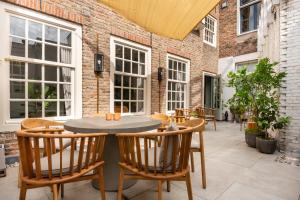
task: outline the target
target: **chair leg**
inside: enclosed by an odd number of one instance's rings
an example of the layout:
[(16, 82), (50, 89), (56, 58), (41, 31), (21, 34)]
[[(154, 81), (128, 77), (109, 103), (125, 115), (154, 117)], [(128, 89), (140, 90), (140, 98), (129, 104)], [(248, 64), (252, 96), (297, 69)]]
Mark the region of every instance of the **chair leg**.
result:
[(162, 182), (160, 179), (158, 182), (158, 200), (162, 200)]
[(216, 119), (214, 119), (214, 126), (216, 132)]
[(21, 162), (19, 162), (19, 168), (18, 181), (18, 188), (21, 188), (21, 183), (22, 185), (21, 181), (21, 177), (23, 173), (22, 169)]
[(190, 152), (191, 165), (191, 169), (193, 173), (194, 171), (194, 160), (193, 153), (191, 150)]
[(25, 200), (26, 196), (27, 189), (26, 186), (21, 183), (20, 188), (20, 193), (19, 200)]
[(118, 191), (117, 200), (122, 200), (122, 192), (123, 188), (124, 176), (124, 169), (122, 168), (120, 168), (119, 181)]
[(102, 166), (98, 168), (99, 178), (98, 176), (99, 182), (99, 187), (101, 194), (101, 200), (105, 200), (106, 199), (105, 195), (105, 191), (104, 188), (105, 190), (104, 186), (105, 188), (104, 181), (103, 168)]
[(170, 181), (167, 181), (167, 192), (170, 192), (171, 190), (171, 188)]
[(204, 147), (204, 143), (203, 134), (201, 131), (200, 136), (200, 149), (201, 165), (202, 181), (202, 185), (205, 190), (206, 187), (206, 173), (205, 162)]
[(61, 198), (64, 198), (64, 184), (61, 184)]
[(54, 200), (58, 200), (58, 189), (57, 184), (53, 184), (55, 185), (52, 185), (53, 199)]
[(192, 191), (191, 180), (190, 173), (189, 171), (186, 175), (186, 184), (188, 195), (189, 200), (193, 200)]

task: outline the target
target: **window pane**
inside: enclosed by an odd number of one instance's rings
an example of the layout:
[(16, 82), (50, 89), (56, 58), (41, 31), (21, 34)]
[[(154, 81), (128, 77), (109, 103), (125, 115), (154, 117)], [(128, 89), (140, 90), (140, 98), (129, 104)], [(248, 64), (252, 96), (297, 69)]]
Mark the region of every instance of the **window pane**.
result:
[(71, 47), (72, 35), (70, 31), (62, 30), (60, 30), (60, 44), (63, 45)]
[(131, 77), (131, 86), (132, 88), (136, 88), (137, 86), (137, 77)]
[(137, 80), (137, 84), (138, 88), (144, 88), (144, 79), (142, 78), (138, 78)]
[(25, 20), (23, 19), (12, 16), (10, 18), (10, 34), (13, 35), (24, 37), (25, 37)]
[(22, 82), (10, 81), (10, 98), (13, 99), (24, 99), (25, 97), (25, 82)]
[(122, 82), (122, 76), (120, 75), (115, 75), (114, 81), (114, 85), (117, 86), (121, 86)]
[(45, 84), (44, 88), (45, 94), (45, 99), (57, 99), (57, 84)]
[(49, 66), (45, 66), (45, 80), (48, 81), (57, 81), (57, 67)]
[(29, 58), (42, 59), (42, 43), (29, 40), (28, 43), (28, 56)]
[(57, 102), (51, 102), (47, 101), (49, 102), (44, 102), (45, 106), (45, 116), (48, 117), (52, 117), (57, 116)]
[(116, 57), (122, 58), (123, 56), (123, 47), (119, 45), (116, 45)]
[(170, 70), (168, 72), (168, 77), (169, 79), (173, 79), (173, 72), (174, 71)]
[(62, 101), (64, 102), (60, 102), (60, 116), (70, 116), (71, 114), (71, 101)]
[(260, 5), (258, 2), (257, 4), (253, 4), (253, 5), (242, 8), (241, 9), (240, 14), (241, 32), (245, 32), (255, 30), (257, 29), (259, 17), (260, 9)]
[(145, 53), (144, 52), (140, 52), (140, 61), (138, 62), (145, 63)]
[(60, 67), (59, 70), (59, 81), (62, 82), (71, 82), (71, 69), (66, 67)]
[(28, 85), (28, 98), (31, 99), (41, 99), (42, 97), (42, 84), (40, 83), (35, 83), (29, 82)]
[(138, 90), (138, 100), (144, 100), (144, 91), (142, 90)]
[(10, 102), (10, 117), (11, 119), (20, 118), (25, 118), (25, 102), (23, 101), (19, 101), (21, 102)]
[(118, 71), (122, 72), (123, 70), (123, 61), (119, 59), (116, 59), (116, 71)]
[(57, 28), (49, 26), (45, 26), (45, 41), (48, 42), (57, 44)]
[(120, 100), (121, 100), (121, 88), (115, 88), (114, 91), (114, 98)]
[(132, 63), (132, 73), (134, 74), (138, 74), (138, 64), (133, 62)]
[(142, 102), (138, 102), (138, 112), (144, 112), (144, 103)]
[(58, 85), (60, 86), (60, 99), (71, 99), (71, 85), (69, 84), (62, 84)]
[(28, 35), (29, 39), (40, 40), (41, 42), (42, 38), (42, 24), (30, 21), (29, 20), (28, 27)]
[(16, 56), (25, 57), (25, 39), (15, 38), (16, 37), (11, 37), (10, 40), (10, 49), (11, 55)]
[(124, 72), (131, 73), (131, 69), (130, 62), (128, 61), (124, 61)]
[(62, 47), (60, 49), (60, 62), (62, 63), (71, 64), (72, 54), (71, 55), (71, 50), (70, 48), (66, 48)]
[(129, 111), (129, 102), (123, 102), (123, 113), (128, 113)]
[(131, 100), (137, 100), (137, 90), (136, 89), (132, 89), (131, 92)]
[(115, 102), (114, 105), (114, 112), (117, 113), (121, 113), (121, 102)]
[(25, 63), (12, 61), (10, 63), (10, 78), (20, 79), (24, 79), (25, 77)]
[(129, 87), (130, 77), (128, 76), (123, 76), (123, 86), (125, 87)]
[(139, 57), (138, 52), (138, 51), (133, 49), (132, 50), (132, 60), (134, 61), (138, 61), (138, 55)]
[(137, 110), (136, 106), (137, 106), (136, 102), (131, 102), (130, 111), (130, 112), (135, 113), (133, 112), (137, 112)]
[(28, 117), (31, 118), (35, 118), (42, 117), (42, 102), (30, 102), (32, 101), (28, 102)]
[(45, 60), (50, 61), (58, 62), (57, 61), (57, 46), (49, 45), (45, 44)]
[(144, 64), (140, 64), (139, 67), (140, 68), (139, 73), (141, 75), (145, 75), (145, 65)]
[(129, 89), (123, 89), (123, 99), (128, 100), (129, 100)]
[(42, 66), (39, 64), (35, 64), (29, 63), (28, 66), (28, 79), (35, 80), (41, 80), (42, 78)]
[(124, 49), (124, 58), (130, 60), (131, 58), (131, 49), (126, 47)]

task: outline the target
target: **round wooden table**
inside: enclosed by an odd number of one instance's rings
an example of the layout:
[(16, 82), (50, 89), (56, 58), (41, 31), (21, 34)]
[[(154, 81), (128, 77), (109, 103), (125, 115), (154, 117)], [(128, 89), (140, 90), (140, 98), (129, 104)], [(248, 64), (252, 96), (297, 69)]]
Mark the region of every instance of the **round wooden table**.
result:
[[(119, 168), (118, 163), (120, 159), (117, 138), (115, 135), (117, 133), (133, 133), (147, 131), (155, 129), (159, 127), (162, 121), (143, 116), (124, 116), (118, 121), (107, 121), (103, 118), (99, 117), (86, 118), (71, 120), (67, 121), (64, 125), (64, 128), (69, 131), (76, 133), (107, 133), (109, 134), (106, 138), (104, 150), (104, 169), (105, 191), (118, 191), (118, 186)], [(137, 182), (133, 180), (125, 181), (123, 189), (127, 189)], [(98, 189), (98, 181), (94, 181), (93, 186)]]

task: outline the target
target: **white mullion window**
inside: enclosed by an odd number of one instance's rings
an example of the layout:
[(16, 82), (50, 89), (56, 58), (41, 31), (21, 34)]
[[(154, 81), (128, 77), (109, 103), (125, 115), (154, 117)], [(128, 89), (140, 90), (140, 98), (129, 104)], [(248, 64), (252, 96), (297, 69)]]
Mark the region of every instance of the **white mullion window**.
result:
[(203, 41), (208, 44), (212, 46), (216, 47), (217, 39), (216, 34), (217, 36), (217, 20), (209, 15), (205, 17), (203, 21), (204, 23)]
[(260, 5), (261, 0), (238, 0), (238, 33), (241, 34), (249, 32), (256, 31), (258, 27), (259, 22), (260, 10)]
[(9, 63), (10, 72), (9, 75), (10, 95), (9, 99), (10, 111), (10, 119), (16, 119), (42, 117), (64, 117), (73, 115), (71, 106), (73, 99), (71, 94), (73, 90), (72, 84), (74, 83), (72, 72), (74, 68), (72, 65), (72, 31), (67, 29), (34, 20), (14, 15), (10, 15), (10, 55), (18, 61), (12, 60)]
[(112, 53), (111, 58), (113, 61), (113, 80), (112, 94), (113, 104), (111, 108), (113, 112), (125, 114), (145, 114), (147, 111), (147, 104), (149, 103), (147, 99), (148, 86), (147, 76), (150, 70), (149, 69), (150, 66), (147, 60), (150, 52), (148, 48), (141, 48), (141, 45), (135, 45), (135, 43), (125, 41), (121, 39), (117, 39), (113, 37), (112, 40)]
[(189, 88), (188, 84), (189, 80), (189, 61), (180, 58), (176, 56), (177, 57), (171, 56), (167, 56), (168, 70), (168, 75), (167, 73), (168, 78), (167, 85), (167, 113), (171, 113), (175, 111), (176, 108), (187, 108), (188, 106), (188, 99), (189, 91), (188, 93)]

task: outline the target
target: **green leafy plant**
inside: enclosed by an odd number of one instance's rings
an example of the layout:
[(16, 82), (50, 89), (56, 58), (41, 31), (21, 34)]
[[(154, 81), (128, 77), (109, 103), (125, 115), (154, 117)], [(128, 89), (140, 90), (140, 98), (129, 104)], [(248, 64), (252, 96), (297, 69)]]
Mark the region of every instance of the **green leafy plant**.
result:
[(285, 77), (287, 76), (286, 72), (278, 72), (275, 70), (276, 62), (271, 64), (268, 58), (262, 58), (256, 66), (256, 70), (252, 73), (247, 73), (247, 69), (243, 68), (239, 70), (236, 73), (232, 72), (228, 73), (229, 81), (228, 86), (235, 88), (235, 93), (231, 99), (229, 99), (228, 104), (229, 106), (239, 110), (238, 112), (242, 113), (247, 111), (250, 115), (253, 121), (255, 121), (259, 130), (263, 131), (265, 134), (265, 138), (269, 138), (267, 131), (269, 129), (281, 129), (285, 127), (289, 124), (290, 118), (285, 116), (280, 116), (279, 109), (280, 104), (279, 97), (279, 89), (281, 86)]

